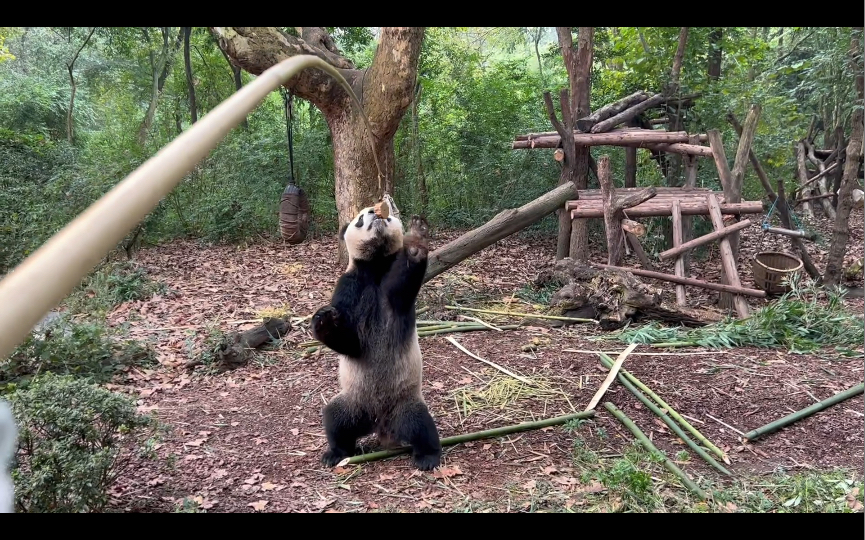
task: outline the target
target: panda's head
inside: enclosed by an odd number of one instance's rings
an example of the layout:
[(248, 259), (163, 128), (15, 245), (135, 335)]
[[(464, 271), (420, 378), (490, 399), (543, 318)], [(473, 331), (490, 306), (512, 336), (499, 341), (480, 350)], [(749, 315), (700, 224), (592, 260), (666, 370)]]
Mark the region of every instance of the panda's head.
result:
[(341, 232), (341, 238), (346, 244), (350, 262), (355, 261), (369, 261), (381, 256), (388, 256), (400, 250), (403, 246), (403, 226), (400, 220), (392, 214), (386, 218), (380, 218), (376, 215), (373, 207), (368, 207), (361, 210), (352, 221), (343, 226)]

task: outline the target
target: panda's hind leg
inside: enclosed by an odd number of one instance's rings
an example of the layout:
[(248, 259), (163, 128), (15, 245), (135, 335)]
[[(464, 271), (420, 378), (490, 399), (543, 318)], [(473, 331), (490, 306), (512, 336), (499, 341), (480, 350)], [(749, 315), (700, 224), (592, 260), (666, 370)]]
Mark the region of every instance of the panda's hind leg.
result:
[(415, 400), (407, 403), (397, 409), (390, 423), (392, 429), (398, 439), (411, 444), (413, 462), (418, 469), (426, 471), (439, 466), (441, 458), (441, 446), (438, 432), (433, 419), (425, 403), (419, 400)]
[(323, 416), (323, 423), (329, 447), (322, 456), (322, 463), (331, 468), (347, 457), (351, 457), (357, 453), (356, 443), (357, 439), (371, 433), (374, 427), (374, 420), (368, 413), (350, 402), (344, 395), (338, 394), (324, 407)]

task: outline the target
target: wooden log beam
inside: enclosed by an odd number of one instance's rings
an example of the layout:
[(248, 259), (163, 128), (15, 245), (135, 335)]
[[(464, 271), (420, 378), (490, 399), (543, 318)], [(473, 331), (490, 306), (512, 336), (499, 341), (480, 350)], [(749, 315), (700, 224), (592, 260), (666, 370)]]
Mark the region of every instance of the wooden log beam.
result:
[(638, 237), (630, 232), (624, 231), (628, 242), (634, 251), (644, 268), (648, 270), (652, 270), (653, 266), (645, 252)]
[[(672, 215), (672, 201), (660, 201), (652, 203), (645, 203), (629, 209), (628, 214), (630, 218), (659, 217)], [(767, 209), (761, 201), (747, 201), (742, 203), (732, 204), (720, 204), (720, 212), (725, 215), (760, 214)], [(580, 205), (575, 208), (569, 208), (573, 219), (596, 219), (603, 218), (603, 206), (593, 201), (586, 201), (586, 206)], [(680, 203), (682, 215), (709, 215), (709, 205), (705, 202), (684, 202)]]
[[(617, 145), (647, 143), (666, 143), (687, 142), (690, 136), (686, 131), (672, 132), (649, 130), (623, 130), (606, 133), (584, 133), (574, 132), (574, 145), (581, 146)], [(523, 141), (513, 141), (511, 149), (544, 148), (558, 148), (562, 143), (561, 135), (550, 135)]]
[[(801, 140), (796, 147), (797, 172), (799, 183), (799, 193), (808, 196), (810, 193), (810, 187), (807, 187), (808, 183), (808, 174), (805, 162), (806, 150), (803, 142)], [(804, 202), (802, 205), (802, 211), (805, 216), (810, 219), (814, 218), (813, 209), (810, 202)]]
[[(656, 151), (680, 154), (688, 156), (707, 157), (712, 157), (712, 152), (710, 147), (692, 144), (680, 143), (641, 143), (637, 147)], [(625, 145), (621, 146), (632, 146), (631, 144)]]
[(624, 231), (632, 234), (638, 237), (644, 236), (646, 232), (646, 227), (641, 223), (626, 218), (621, 220), (621, 226)]
[(602, 133), (608, 131), (616, 126), (632, 119), (644, 111), (656, 106), (663, 102), (667, 98), (662, 94), (656, 94), (656, 95), (628, 108), (621, 112), (609, 118), (594, 125), (591, 129), (591, 133)]
[(628, 272), (638, 276), (646, 277), (674, 283), (679, 283), (686, 285), (707, 289), (751, 296), (759, 298), (766, 298), (765, 291), (708, 282), (692, 278), (683, 278), (673, 275), (634, 268), (613, 266), (604, 264), (599, 264), (593, 263), (592, 266), (603, 268)]
[(638, 91), (617, 101), (604, 106), (600, 108), (590, 115), (576, 121), (576, 128), (583, 132), (588, 132), (593, 126), (599, 122), (607, 119), (633, 106), (646, 100), (650, 97), (650, 93), (643, 91)]
[(505, 210), (480, 227), (468, 232), (429, 254), (428, 268), (424, 280), (426, 282), (479, 251), (508, 236), (534, 223), (563, 206), (576, 190), (576, 186), (571, 181), (561, 185), (537, 199), (518, 208)]
[[(708, 193), (713, 193), (722, 198), (724, 193), (707, 188), (696, 188), (661, 186), (654, 186), (656, 191), (656, 198), (661, 198), (665, 197), (672, 198), (693, 198), (702, 202)], [(600, 189), (584, 189), (578, 191), (579, 199), (581, 200), (593, 198), (600, 199), (602, 196)], [(638, 192), (643, 190), (644, 188), (631, 187), (633, 188), (616, 188), (617, 195), (621, 196), (625, 194)]]
[[(672, 206), (673, 240), (674, 249), (680, 247), (683, 242), (682, 219), (680, 204), (679, 200), (674, 200)], [(674, 271), (676, 276), (684, 279), (685, 275), (684, 261), (682, 256), (678, 256), (675, 262)], [(684, 306), (687, 302), (684, 286), (680, 283), (676, 285), (676, 292), (677, 304)]]
[(816, 237), (815, 233), (811, 232), (807, 232), (798, 230), (792, 230), (784, 228), (768, 227), (762, 230), (766, 232), (790, 237), (801, 238), (811, 240), (813, 241)]
[(660, 260), (665, 260), (673, 258), (695, 248), (715, 241), (719, 239), (746, 228), (753, 223), (747, 219), (726, 227), (720, 230), (717, 230), (662, 252), (657, 255)]
[[(736, 289), (742, 289), (741, 284), (734, 255), (729, 238), (725, 236), (720, 239), (720, 250), (723, 273), (728, 285)], [(709, 214), (716, 231), (724, 229), (723, 219), (720, 206), (715, 196), (710, 194), (707, 198), (709, 209)], [(737, 294), (733, 298), (733, 305), (739, 317), (744, 318), (748, 317), (749, 311), (747, 303), (743, 297)]]
[(656, 190), (652, 187), (617, 198), (610, 168), (610, 157), (605, 155), (598, 160), (599, 182), (601, 187), (608, 254), (608, 264), (618, 264), (622, 257), (624, 237), (622, 222), (624, 218), (624, 210), (638, 205), (650, 199), (656, 195)]

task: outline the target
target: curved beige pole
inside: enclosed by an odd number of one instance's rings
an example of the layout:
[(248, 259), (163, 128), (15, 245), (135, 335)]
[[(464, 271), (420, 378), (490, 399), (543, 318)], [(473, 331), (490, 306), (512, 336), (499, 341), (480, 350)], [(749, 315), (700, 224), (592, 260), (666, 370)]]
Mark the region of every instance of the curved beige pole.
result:
[[(108, 252), (116, 246), (214, 147), (273, 91), (304, 69), (314, 67), (327, 72), (350, 94), (356, 106), (360, 105), (350, 86), (335, 68), (316, 56), (302, 55), (287, 59), (273, 66), (221, 104), (138, 168), (55, 235), (5, 277), (0, 283), (0, 362), (4, 360), (46, 314), (71, 292)], [(369, 129), (369, 122), (360, 111)]]

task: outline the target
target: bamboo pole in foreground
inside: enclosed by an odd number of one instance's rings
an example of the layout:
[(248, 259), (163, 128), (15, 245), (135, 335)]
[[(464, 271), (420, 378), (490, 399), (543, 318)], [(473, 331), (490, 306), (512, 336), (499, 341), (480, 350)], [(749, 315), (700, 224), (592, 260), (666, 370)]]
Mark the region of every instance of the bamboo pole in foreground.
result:
[(268, 69), (205, 116), (148, 160), (56, 234), (0, 281), (0, 361), (4, 360), (46, 314), (69, 294), (112, 248), (116, 246), (211, 150), (273, 91), (304, 69), (317, 68), (329, 74), (349, 93), (364, 119), (360, 105), (350, 87), (338, 70), (323, 60), (313, 55), (299, 55), (285, 60)]

